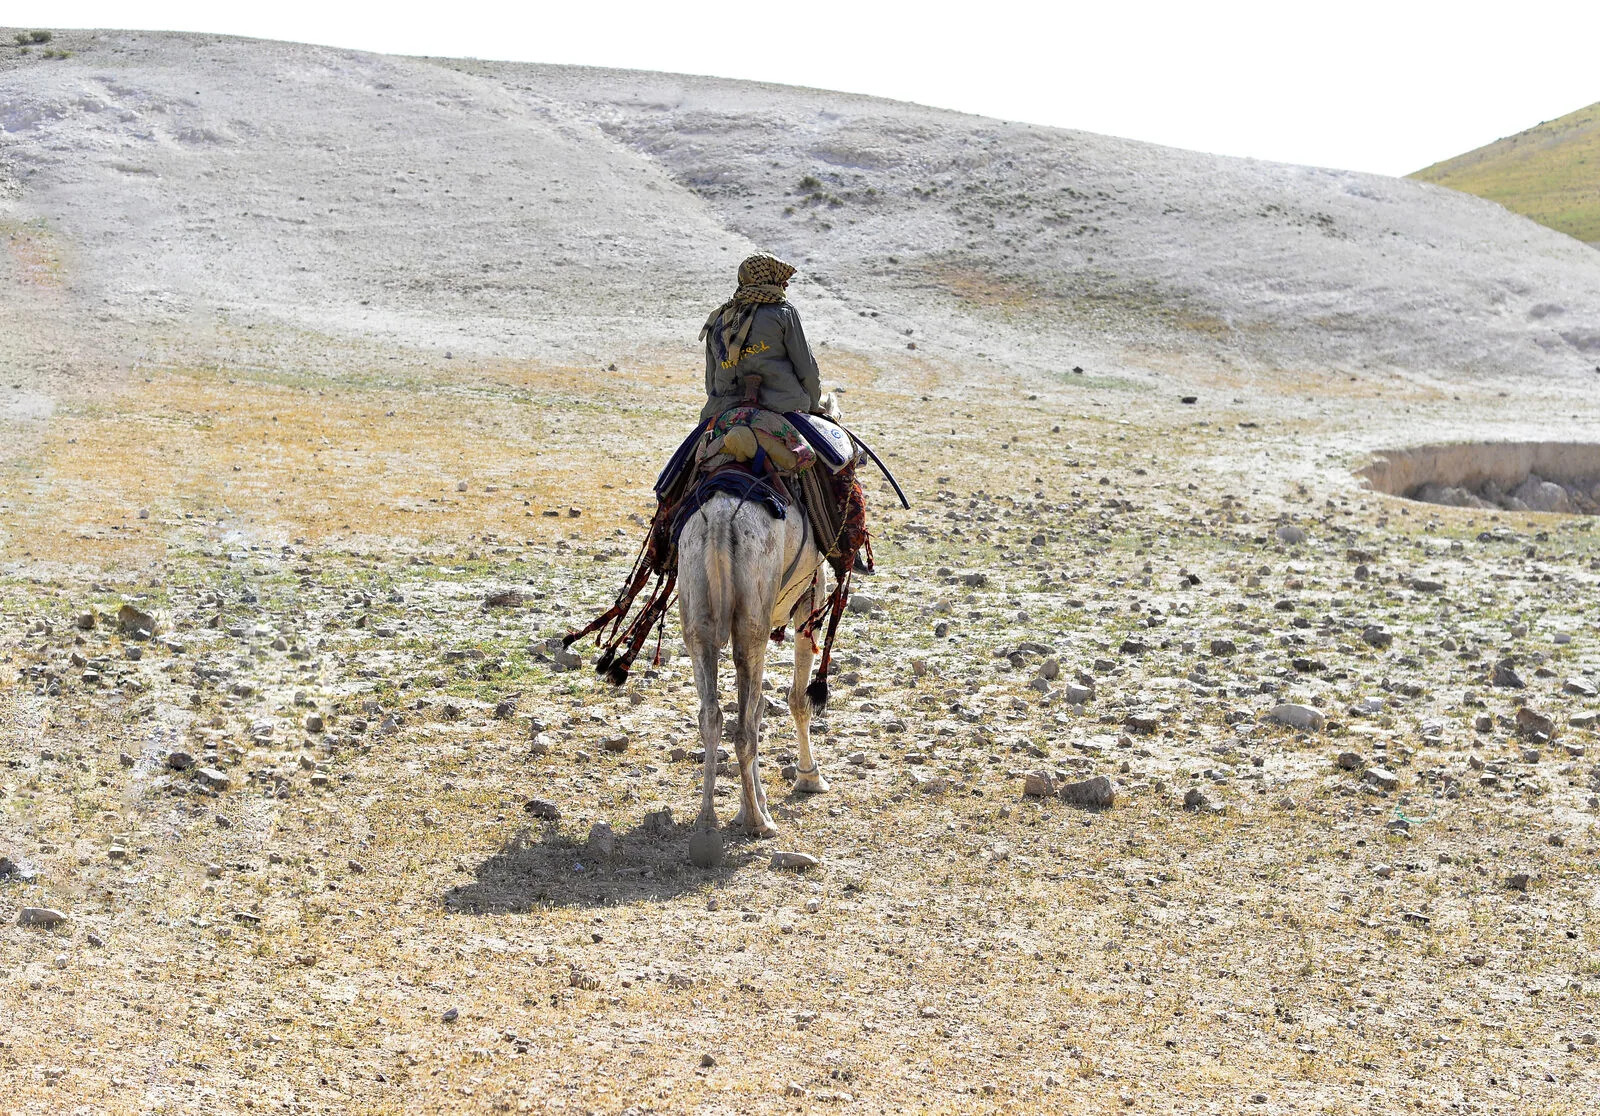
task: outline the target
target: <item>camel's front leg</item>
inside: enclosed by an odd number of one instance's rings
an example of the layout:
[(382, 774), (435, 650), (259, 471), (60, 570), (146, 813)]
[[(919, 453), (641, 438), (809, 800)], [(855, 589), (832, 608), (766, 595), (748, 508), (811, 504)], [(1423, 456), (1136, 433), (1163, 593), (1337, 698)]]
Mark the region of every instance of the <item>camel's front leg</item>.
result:
[(758, 751), (761, 718), (764, 701), (761, 686), (764, 669), (766, 632), (756, 632), (753, 639), (740, 640), (736, 634), (734, 651), (738, 688), (739, 722), (735, 743), (736, 752), (740, 767), (742, 806), (733, 824), (743, 823), (753, 835), (767, 837), (776, 835), (778, 828), (768, 812), (764, 790), (760, 777)]
[(809, 636), (797, 630), (794, 645), (794, 675), (787, 701), (796, 727), (799, 765), (794, 790), (801, 793), (820, 793), (829, 790), (829, 783), (822, 775), (819, 764), (814, 761), (810, 746), (809, 733), (812, 711), (806, 691), (813, 659), (813, 647)]

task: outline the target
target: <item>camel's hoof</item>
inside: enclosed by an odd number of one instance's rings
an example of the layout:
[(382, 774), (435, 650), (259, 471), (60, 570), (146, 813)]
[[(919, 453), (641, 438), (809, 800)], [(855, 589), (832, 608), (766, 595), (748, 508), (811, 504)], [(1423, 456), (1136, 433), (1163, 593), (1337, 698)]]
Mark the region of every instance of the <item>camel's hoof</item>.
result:
[(779, 832), (779, 827), (769, 818), (751, 825), (747, 828), (751, 835), (760, 838), (770, 838), (776, 836)]
[(814, 794), (827, 792), (830, 788), (829, 782), (821, 775), (819, 770), (808, 775), (804, 774), (798, 775), (793, 788), (795, 792), (805, 794)]
[(699, 830), (692, 834), (689, 843), (689, 854), (692, 863), (699, 868), (708, 869), (720, 866), (723, 860), (724, 850), (721, 834), (714, 830)]

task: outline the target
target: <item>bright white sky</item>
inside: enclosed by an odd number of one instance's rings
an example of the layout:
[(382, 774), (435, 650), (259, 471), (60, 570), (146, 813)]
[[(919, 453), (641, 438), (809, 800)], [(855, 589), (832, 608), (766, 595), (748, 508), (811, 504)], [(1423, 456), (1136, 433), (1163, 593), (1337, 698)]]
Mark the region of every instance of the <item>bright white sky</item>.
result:
[(1014, 120), (1082, 129), (1201, 150), (1399, 175), (1600, 100), (1600, 1), (1503, 3), (1346, 0), (1212, 0), (1025, 4), (994, 0), (962, 4), (868, 0), (656, 0), (413, 2), (146, 0), (6, 0), (0, 22), (16, 26), (141, 28), (216, 32), (318, 43), (392, 53), (461, 56), (710, 74), (873, 94)]

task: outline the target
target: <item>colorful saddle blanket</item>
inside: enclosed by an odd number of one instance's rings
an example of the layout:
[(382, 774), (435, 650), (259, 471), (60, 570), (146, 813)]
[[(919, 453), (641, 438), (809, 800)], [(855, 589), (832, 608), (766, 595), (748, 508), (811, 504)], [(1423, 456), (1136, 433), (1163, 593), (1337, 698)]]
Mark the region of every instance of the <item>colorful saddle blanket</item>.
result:
[(705, 504), (716, 494), (728, 493), (743, 501), (756, 503), (765, 508), (775, 520), (785, 519), (789, 502), (788, 498), (774, 486), (763, 479), (738, 467), (727, 467), (706, 477), (693, 487), (672, 512), (671, 537), (675, 548), (685, 524)]

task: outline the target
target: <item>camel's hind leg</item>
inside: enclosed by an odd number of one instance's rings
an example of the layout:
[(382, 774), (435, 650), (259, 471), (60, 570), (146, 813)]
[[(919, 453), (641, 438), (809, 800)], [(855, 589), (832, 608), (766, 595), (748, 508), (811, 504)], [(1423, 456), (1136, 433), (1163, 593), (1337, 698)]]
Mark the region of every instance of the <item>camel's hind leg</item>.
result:
[(733, 651), (737, 681), (739, 717), (735, 733), (735, 746), (740, 768), (742, 805), (731, 825), (745, 825), (753, 835), (767, 837), (776, 835), (778, 828), (768, 812), (764, 788), (760, 776), (758, 751), (761, 719), (765, 699), (761, 688), (765, 664), (765, 631), (735, 630)]
[(717, 768), (717, 754), (721, 746), (723, 730), (723, 716), (719, 702), (717, 672), (718, 668), (718, 650), (714, 643), (697, 641), (691, 648), (691, 656), (697, 691), (700, 699), (699, 716), (700, 737), (704, 750), (703, 787), (701, 808), (695, 827), (702, 831), (716, 830), (717, 822), (714, 801), (714, 793)]
[(813, 758), (810, 745), (809, 730), (813, 710), (806, 692), (813, 659), (813, 648), (810, 636), (797, 630), (794, 645), (794, 674), (788, 697), (788, 704), (796, 727), (798, 752), (798, 772), (794, 786), (795, 791), (802, 793), (820, 793), (829, 790), (830, 785), (820, 772), (820, 766)]

